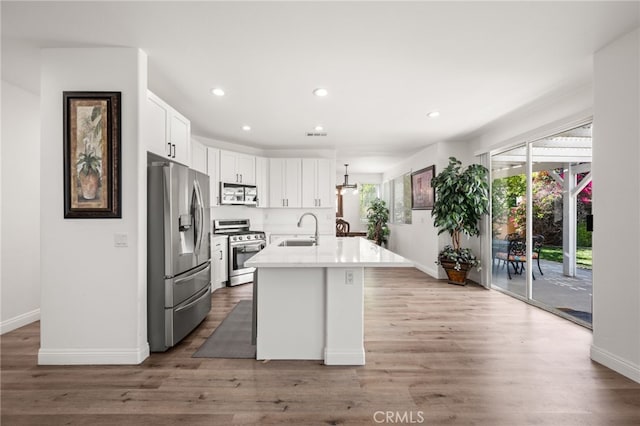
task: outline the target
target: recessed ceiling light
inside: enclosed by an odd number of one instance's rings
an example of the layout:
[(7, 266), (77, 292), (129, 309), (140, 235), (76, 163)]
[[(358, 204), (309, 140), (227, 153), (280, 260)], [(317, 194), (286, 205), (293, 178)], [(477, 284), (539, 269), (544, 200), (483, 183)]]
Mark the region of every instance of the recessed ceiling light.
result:
[(316, 132), (317, 131), (322, 131), (324, 130), (323, 126), (319, 125), (314, 128)]
[(328, 95), (328, 90), (324, 88), (316, 88), (313, 92), (314, 95), (316, 96), (323, 97)]
[(431, 118), (435, 118), (440, 116), (440, 112), (438, 111), (432, 111), (428, 113), (427, 112), (427, 117)]
[(212, 94), (220, 97), (225, 95), (225, 93), (223, 89), (219, 88), (214, 88), (210, 90)]
[(251, 127), (248, 125), (243, 125), (242, 128), (242, 130), (247, 131), (247, 132), (251, 130)]

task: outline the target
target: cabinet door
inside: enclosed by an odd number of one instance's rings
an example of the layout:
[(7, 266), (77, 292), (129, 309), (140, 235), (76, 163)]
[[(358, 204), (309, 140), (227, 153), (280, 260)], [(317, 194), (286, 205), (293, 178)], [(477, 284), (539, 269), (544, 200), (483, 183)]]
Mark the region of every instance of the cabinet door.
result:
[(206, 174), (208, 173), (207, 147), (196, 140), (191, 138), (191, 158), (190, 165), (191, 163), (191, 168)]
[(285, 196), (285, 206), (291, 208), (298, 207), (298, 208), (302, 206), (301, 191), (301, 159), (297, 158), (288, 158), (285, 162), (284, 190)]
[(328, 159), (317, 159), (317, 191), (318, 207), (327, 208), (335, 208), (335, 161)]
[(167, 157), (169, 154), (169, 142), (168, 138), (169, 122), (168, 118), (169, 116), (167, 105), (149, 91), (147, 98), (145, 113), (145, 144), (148, 151), (158, 155)]
[(211, 260), (212, 266), (212, 272), (211, 279), (213, 288), (219, 288), (223, 287), (223, 283), (227, 280), (227, 260), (226, 256), (227, 250), (227, 239), (219, 237), (212, 237), (212, 256)]
[(221, 150), (220, 153), (220, 181), (227, 183), (239, 183), (239, 175), (236, 168), (237, 153)]
[(228, 246), (226, 238), (222, 240), (222, 244), (220, 248), (220, 259), (221, 266), (219, 270), (219, 279), (222, 284), (228, 281)]
[(284, 198), (285, 200), (284, 187), (285, 159), (270, 158), (269, 161), (269, 206), (273, 208), (276, 207), (284, 207)]
[(256, 181), (255, 176), (255, 156), (246, 155), (242, 154), (238, 154), (236, 162), (236, 171), (239, 176), (240, 183), (248, 185), (255, 185)]
[(269, 170), (268, 163), (268, 159), (261, 157), (256, 157), (256, 182), (258, 198), (257, 199), (257, 207), (264, 208), (269, 206), (269, 197), (268, 174)]
[(302, 162), (301, 195), (302, 193), (302, 207), (309, 208), (318, 207), (318, 199), (317, 188), (318, 184), (317, 173), (318, 159), (303, 158)]
[(175, 161), (188, 166), (190, 165), (190, 121), (173, 109), (171, 110), (170, 127), (170, 140), (173, 150), (172, 157)]
[(219, 160), (219, 156), (220, 150), (214, 148), (208, 147), (207, 150), (207, 171), (209, 175), (210, 181), (210, 186), (209, 184), (210, 192), (210, 205), (213, 207), (220, 205), (220, 199), (219, 194), (220, 188), (219, 167), (220, 165)]

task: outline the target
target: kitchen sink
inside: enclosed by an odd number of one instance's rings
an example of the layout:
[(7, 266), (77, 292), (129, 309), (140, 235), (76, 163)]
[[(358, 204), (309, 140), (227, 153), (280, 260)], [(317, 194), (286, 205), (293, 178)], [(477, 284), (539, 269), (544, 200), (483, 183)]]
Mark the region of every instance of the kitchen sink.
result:
[(311, 240), (301, 240), (297, 239), (299, 240), (285, 240), (279, 243), (278, 246), (312, 246), (316, 245), (315, 241)]

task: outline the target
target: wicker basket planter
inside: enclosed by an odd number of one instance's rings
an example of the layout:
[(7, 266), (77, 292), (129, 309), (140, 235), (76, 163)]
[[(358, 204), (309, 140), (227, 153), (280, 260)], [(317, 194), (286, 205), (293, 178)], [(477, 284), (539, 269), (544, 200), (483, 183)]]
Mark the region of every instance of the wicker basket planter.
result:
[(447, 274), (448, 278), (448, 282), (453, 284), (460, 285), (466, 285), (468, 273), (472, 266), (471, 264), (467, 263), (460, 263), (460, 269), (458, 270), (455, 269), (456, 263), (452, 261), (441, 259), (440, 263)]

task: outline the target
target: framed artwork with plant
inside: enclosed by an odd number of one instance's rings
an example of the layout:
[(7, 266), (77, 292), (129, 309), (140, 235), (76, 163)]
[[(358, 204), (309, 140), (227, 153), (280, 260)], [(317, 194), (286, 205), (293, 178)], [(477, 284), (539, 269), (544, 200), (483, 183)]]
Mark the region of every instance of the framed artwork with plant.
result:
[(64, 183), (64, 218), (121, 218), (121, 132), (120, 128), (121, 114), (121, 92), (64, 92), (63, 93)]

